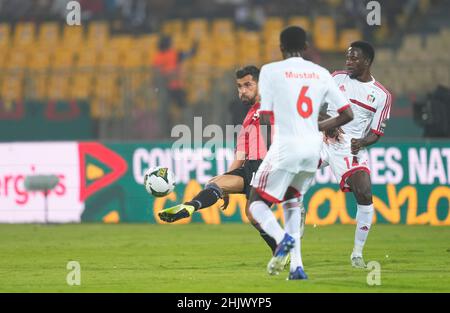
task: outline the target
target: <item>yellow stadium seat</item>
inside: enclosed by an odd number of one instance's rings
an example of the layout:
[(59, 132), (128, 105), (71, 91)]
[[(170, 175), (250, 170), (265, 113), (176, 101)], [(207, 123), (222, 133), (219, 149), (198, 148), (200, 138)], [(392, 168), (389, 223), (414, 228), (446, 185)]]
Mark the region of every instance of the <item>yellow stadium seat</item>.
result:
[(208, 22), (206, 19), (202, 19), (198, 18), (200, 19), (192, 19), (187, 22), (187, 37), (189, 37), (195, 39), (200, 39), (208, 35)]
[(143, 51), (142, 51), (138, 49), (129, 49), (124, 55), (122, 66), (126, 68), (134, 68), (141, 67), (145, 65)]
[(264, 24), (263, 28), (263, 32), (265, 37), (269, 37), (273, 35), (279, 35), (279, 34), (284, 27), (284, 21), (282, 18), (278, 17), (269, 17)]
[(60, 37), (60, 33), (59, 26), (57, 23), (53, 22), (49, 22), (42, 24), (40, 27), (38, 41), (39, 42), (39, 46), (44, 47), (52, 48), (56, 47), (59, 43)]
[(157, 50), (159, 38), (159, 36), (155, 34), (151, 34), (153, 35), (145, 35), (140, 37), (136, 39), (136, 44), (135, 49), (141, 51), (146, 65), (151, 65), (153, 57)]
[(26, 68), (27, 64), (27, 59), (28, 55), (25, 51), (21, 50), (11, 50), (5, 62), (5, 68), (10, 69), (19, 69), (23, 70)]
[(93, 117), (100, 117), (98, 118), (113, 116), (120, 116), (124, 112), (118, 107), (119, 101), (119, 96), (120, 92), (118, 82), (118, 75), (106, 73), (101, 73), (96, 75), (94, 87), (94, 98), (99, 100), (95, 105), (91, 106), (91, 113)]
[(74, 54), (72, 51), (68, 50), (57, 50), (54, 55), (52, 65), (53, 68), (67, 68), (67, 69), (71, 68), (74, 64)]
[(180, 19), (172, 19), (174, 20), (169, 20), (163, 23), (162, 29), (162, 33), (166, 34), (167, 35), (173, 35), (182, 33), (184, 30), (184, 24), (182, 20)]
[(291, 26), (297, 26), (301, 27), (308, 33), (310, 33), (312, 29), (311, 28), (311, 22), (309, 18), (304, 16), (295, 16), (290, 18), (289, 17), (288, 24)]
[(433, 69), (433, 75), (435, 80), (444, 86), (450, 88), (450, 72), (448, 68), (447, 67), (443, 67), (440, 65), (436, 65)]
[(97, 62), (97, 52), (91, 49), (85, 49), (81, 51), (80, 50), (76, 64), (77, 68), (92, 68), (96, 66)]
[(82, 71), (80, 70), (75, 73), (72, 78), (70, 82), (71, 86), (69, 94), (72, 99), (87, 99), (91, 97), (92, 91), (93, 76), (92, 71)]
[(221, 35), (231, 33), (235, 32), (234, 31), (234, 25), (232, 20), (230, 19), (221, 18), (219, 19), (215, 19), (212, 23), (212, 29), (213, 35)]
[(341, 51), (345, 51), (349, 46), (352, 42), (357, 41), (362, 39), (362, 33), (357, 29), (345, 29), (340, 32), (339, 46), (339, 50)]
[(48, 72), (50, 64), (50, 57), (49, 53), (45, 50), (39, 50), (30, 54), (28, 62), (27, 88), (27, 97), (34, 99), (45, 99), (46, 97), (47, 86)]
[(150, 50), (156, 50), (158, 46), (159, 38), (160, 37), (156, 34), (152, 34), (148, 35), (145, 35), (141, 36), (136, 39), (136, 47), (134, 48), (142, 50), (144, 52), (146, 52)]
[(48, 69), (48, 68), (50, 64), (50, 54), (46, 52), (48, 51), (42, 50), (38, 50), (30, 54), (28, 62), (28, 68), (32, 70), (39, 70)]
[(450, 40), (450, 27), (442, 27), (440, 30), (440, 34), (442, 37), (443, 38), (447, 40)]
[(259, 33), (255, 32), (240, 32), (238, 36), (239, 40), (238, 49), (238, 65), (243, 66), (249, 64), (253, 64), (257, 65), (257, 64), (261, 63), (261, 53), (260, 38)]
[(18, 23), (15, 30), (14, 35), (14, 43), (15, 47), (28, 47), (32, 46), (35, 42), (35, 35), (36, 27), (34, 23), (30, 22), (25, 22), (23, 23)]
[(84, 44), (84, 36), (83, 27), (79, 26), (73, 26), (65, 25), (63, 32), (62, 48), (67, 49), (74, 51), (79, 51), (83, 48)]
[(421, 50), (422, 48), (422, 39), (420, 35), (411, 34), (409, 35), (405, 35), (402, 44), (402, 48), (404, 48), (406, 50)]
[(97, 41), (106, 42), (109, 38), (110, 34), (109, 33), (109, 26), (107, 22), (91, 22), (88, 27), (87, 40), (88, 41)]
[(171, 37), (172, 41), (172, 44), (173, 48), (179, 51), (187, 51), (191, 49), (193, 41), (193, 39), (189, 37), (183, 36), (183, 34), (179, 33), (181, 34), (176, 34)]
[(263, 49), (263, 63), (271, 62), (276, 61), (281, 59), (281, 53), (279, 47), (279, 33), (278, 35), (274, 33), (272, 36), (268, 37), (265, 38)]
[(315, 19), (314, 24), (313, 37), (315, 46), (320, 50), (329, 52), (336, 50), (336, 27), (335, 22), (332, 17), (326, 16), (320, 16)]
[(10, 40), (11, 28), (9, 24), (3, 23), (1, 24), (0, 25), (0, 48), (2, 52), (2, 54), (5, 54), (11, 44)]
[(114, 74), (106, 73), (100, 73), (96, 75), (95, 83), (94, 96), (104, 99), (110, 99), (114, 98), (118, 90), (118, 85), (117, 83), (118, 79), (118, 75)]
[(395, 54), (393, 50), (388, 48), (384, 48), (386, 49), (378, 49), (376, 52), (375, 63), (378, 65), (382, 65), (388, 63), (388, 64), (391, 63), (395, 62)]
[(99, 51), (108, 47), (110, 38), (109, 29), (109, 25), (105, 22), (92, 22), (88, 27), (87, 39), (86, 40), (86, 45), (92, 49)]
[(66, 100), (70, 98), (69, 88), (70, 84), (70, 73), (62, 71), (58, 71), (51, 74), (49, 78), (48, 83), (47, 95), (49, 99), (54, 100)]
[(23, 99), (23, 76), (21, 75), (10, 75), (9, 74), (8, 79), (4, 79), (2, 82), (1, 91), (1, 97), (4, 102), (8, 102)]
[(113, 68), (117, 68), (119, 65), (120, 59), (120, 55), (118, 51), (114, 50), (103, 50), (99, 55), (97, 64), (101, 69), (108, 68), (108, 69)]
[(122, 35), (118, 36), (112, 37), (109, 43), (109, 48), (118, 52), (121, 54), (124, 54), (131, 49), (135, 49), (135, 45), (134, 38), (130, 35)]

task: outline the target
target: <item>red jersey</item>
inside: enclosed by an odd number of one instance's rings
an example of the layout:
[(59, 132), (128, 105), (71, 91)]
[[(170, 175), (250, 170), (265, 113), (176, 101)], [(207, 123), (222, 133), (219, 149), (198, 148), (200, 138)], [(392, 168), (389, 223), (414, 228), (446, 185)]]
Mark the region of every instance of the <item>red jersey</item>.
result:
[[(245, 153), (245, 158), (249, 160), (259, 160), (264, 158), (267, 152), (266, 145), (264, 141), (264, 137), (261, 132), (260, 125), (260, 120), (259, 113), (260, 103), (255, 103), (249, 110), (244, 120), (242, 125), (243, 127), (238, 136), (236, 150), (237, 151)], [(271, 123), (273, 126), (273, 116), (271, 119)]]

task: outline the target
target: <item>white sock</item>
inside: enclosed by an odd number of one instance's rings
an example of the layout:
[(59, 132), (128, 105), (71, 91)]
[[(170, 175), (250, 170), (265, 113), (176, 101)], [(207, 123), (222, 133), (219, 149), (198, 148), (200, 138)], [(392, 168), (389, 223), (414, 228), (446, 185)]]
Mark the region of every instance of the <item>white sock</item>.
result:
[(353, 253), (354, 256), (362, 256), (363, 249), (370, 229), (371, 227), (374, 210), (373, 204), (367, 205), (363, 205), (357, 204), (357, 213), (356, 218), (357, 224), (355, 234), (355, 239)]
[(277, 244), (279, 244), (285, 236), (285, 232), (279, 224), (274, 215), (270, 209), (265, 202), (261, 201), (256, 201), (251, 203), (249, 209), (251, 213), (253, 218), (267, 234), (276, 240)]
[[(304, 197), (302, 196), (300, 197), (299, 198), (300, 215), (301, 213), (300, 218), (301, 219), (303, 218), (306, 219), (306, 214), (304, 205), (303, 201)], [(301, 224), (299, 225), (303, 226), (303, 228), (300, 228), (300, 238), (303, 238), (304, 234), (304, 227), (306, 221), (301, 221)], [(304, 216), (302, 218), (302, 212)]]
[(283, 209), (285, 221), (285, 231), (295, 239), (295, 243), (294, 247), (291, 251), (290, 271), (293, 271), (299, 266), (303, 267), (301, 252), (300, 229), (300, 204), (298, 199), (292, 199), (287, 201), (283, 202)]

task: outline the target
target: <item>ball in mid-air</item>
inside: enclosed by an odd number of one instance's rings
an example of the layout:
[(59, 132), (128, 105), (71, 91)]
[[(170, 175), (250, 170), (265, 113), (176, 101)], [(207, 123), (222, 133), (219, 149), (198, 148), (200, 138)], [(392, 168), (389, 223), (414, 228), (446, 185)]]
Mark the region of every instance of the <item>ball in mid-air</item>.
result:
[(175, 175), (171, 170), (166, 167), (162, 167), (158, 166), (159, 167), (154, 167), (147, 169), (144, 175), (144, 186), (148, 193), (156, 197), (163, 197), (167, 195), (173, 191), (175, 186)]

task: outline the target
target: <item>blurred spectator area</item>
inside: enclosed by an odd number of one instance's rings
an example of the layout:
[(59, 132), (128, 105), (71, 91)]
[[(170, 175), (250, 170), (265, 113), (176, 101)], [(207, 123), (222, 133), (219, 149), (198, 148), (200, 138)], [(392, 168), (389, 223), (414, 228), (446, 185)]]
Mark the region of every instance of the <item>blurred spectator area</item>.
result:
[[(382, 25), (369, 28), (365, 22), (365, 7), (360, 5), (364, 1), (340, 0), (313, 1), (219, 0), (214, 1), (178, 0), (151, 1), (141, 0), (92, 0), (80, 1), (83, 11), (82, 26), (68, 26), (65, 22), (65, 0), (0, 0), (0, 98), (3, 111), (13, 110), (16, 101), (56, 101), (87, 100), (90, 105), (90, 116), (99, 122), (98, 135), (101, 139), (152, 139), (169, 137), (171, 125), (179, 123), (189, 124), (193, 115), (203, 115), (204, 123), (227, 124), (233, 119), (230, 109), (237, 100), (234, 82), (234, 70), (240, 66), (250, 64), (259, 65), (280, 59), (278, 36), (283, 27), (294, 24), (304, 27), (310, 35), (311, 48), (307, 57), (333, 70), (343, 68), (345, 50), (352, 41), (362, 39), (370, 40), (376, 45), (376, 58), (373, 68), (374, 76), (393, 92), (395, 99), (409, 99), (434, 89), (438, 84), (450, 87), (450, 29), (447, 16), (439, 24), (440, 12), (449, 6), (447, 2), (426, 0), (382, 1)], [(161, 35), (170, 35), (177, 51), (188, 51), (198, 42), (197, 53), (181, 65), (181, 74), (185, 83), (188, 107), (180, 108), (168, 102), (167, 91), (160, 88), (157, 75), (151, 65)], [(407, 118), (411, 117), (408, 101), (404, 108), (393, 112)], [(418, 28), (416, 23), (430, 21), (427, 26)]]

